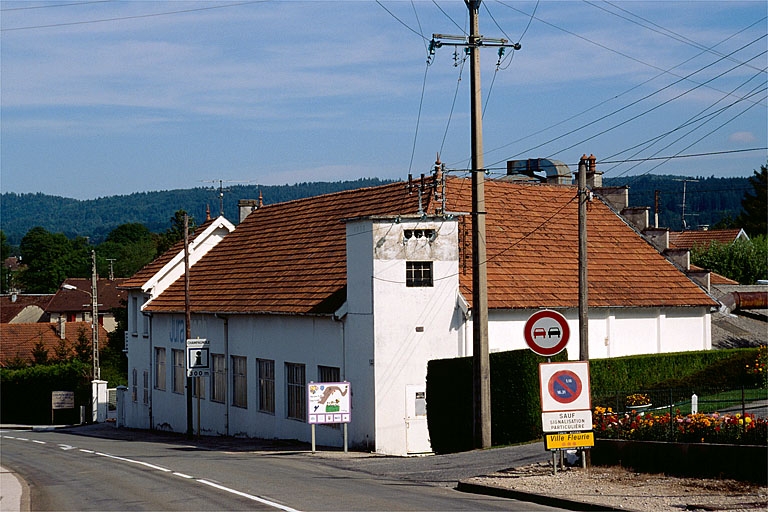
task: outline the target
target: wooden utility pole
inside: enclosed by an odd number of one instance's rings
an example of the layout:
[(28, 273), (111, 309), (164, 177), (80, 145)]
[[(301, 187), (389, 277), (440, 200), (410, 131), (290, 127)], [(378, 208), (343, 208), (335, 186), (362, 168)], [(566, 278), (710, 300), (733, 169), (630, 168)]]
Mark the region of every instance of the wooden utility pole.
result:
[[(185, 309), (185, 356), (186, 354), (186, 340), (191, 339), (191, 318), (190, 295), (189, 258), (189, 220), (188, 215), (185, 211), (183, 220), (184, 240), (184, 271)], [(186, 394), (187, 416), (187, 437), (193, 436), (193, 416), (192, 377), (186, 377)]]
[(588, 324), (588, 294), (587, 249), (587, 203), (589, 199), (589, 192), (586, 186), (587, 158), (585, 154), (580, 160), (578, 171), (578, 282), (579, 336), (580, 360), (589, 361)]

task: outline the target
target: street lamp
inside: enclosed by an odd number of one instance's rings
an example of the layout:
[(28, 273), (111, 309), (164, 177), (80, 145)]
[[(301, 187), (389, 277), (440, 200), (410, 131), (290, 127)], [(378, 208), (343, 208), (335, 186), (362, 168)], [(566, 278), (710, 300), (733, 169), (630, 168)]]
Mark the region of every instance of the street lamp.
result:
[(62, 285), (63, 289), (80, 291), (86, 293), (91, 297), (92, 317), (91, 321), (92, 327), (92, 338), (93, 380), (100, 380), (99, 348), (98, 345), (98, 329), (99, 325), (98, 320), (98, 300), (97, 279), (95, 251), (92, 251), (92, 275), (91, 292), (66, 283)]

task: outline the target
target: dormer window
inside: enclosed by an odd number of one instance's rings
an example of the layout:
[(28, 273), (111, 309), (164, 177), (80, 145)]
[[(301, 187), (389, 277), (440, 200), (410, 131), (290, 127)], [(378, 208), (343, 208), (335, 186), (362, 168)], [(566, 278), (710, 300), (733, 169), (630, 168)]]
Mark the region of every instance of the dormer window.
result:
[(433, 287), (433, 261), (406, 261), (406, 287)]

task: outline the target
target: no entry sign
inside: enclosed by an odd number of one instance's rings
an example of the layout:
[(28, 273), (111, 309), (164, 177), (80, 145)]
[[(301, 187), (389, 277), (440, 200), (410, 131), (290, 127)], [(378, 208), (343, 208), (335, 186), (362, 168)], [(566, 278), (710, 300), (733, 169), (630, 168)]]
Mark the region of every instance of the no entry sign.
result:
[(564, 316), (556, 311), (548, 310), (543, 310), (535, 313), (529, 317), (524, 327), (524, 337), (529, 348), (539, 355), (548, 357), (559, 353), (564, 349), (569, 339), (570, 333), (570, 329)]

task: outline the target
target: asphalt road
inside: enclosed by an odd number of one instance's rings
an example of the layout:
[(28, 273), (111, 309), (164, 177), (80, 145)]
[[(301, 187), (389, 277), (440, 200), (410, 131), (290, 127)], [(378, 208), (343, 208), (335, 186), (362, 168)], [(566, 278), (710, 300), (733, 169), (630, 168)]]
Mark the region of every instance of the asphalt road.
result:
[(302, 445), (271, 445), (262, 441), (212, 438), (189, 441), (180, 436), (134, 431), (122, 431), (109, 426), (98, 425), (63, 431), (3, 431), (0, 465), (13, 470), (29, 485), (32, 510), (358, 510), (557, 510), (549, 507), (514, 500), (458, 492), (454, 488), (458, 480), (533, 461), (543, 460), (548, 456), (540, 444), (451, 455), (407, 458), (332, 451), (311, 453)]

